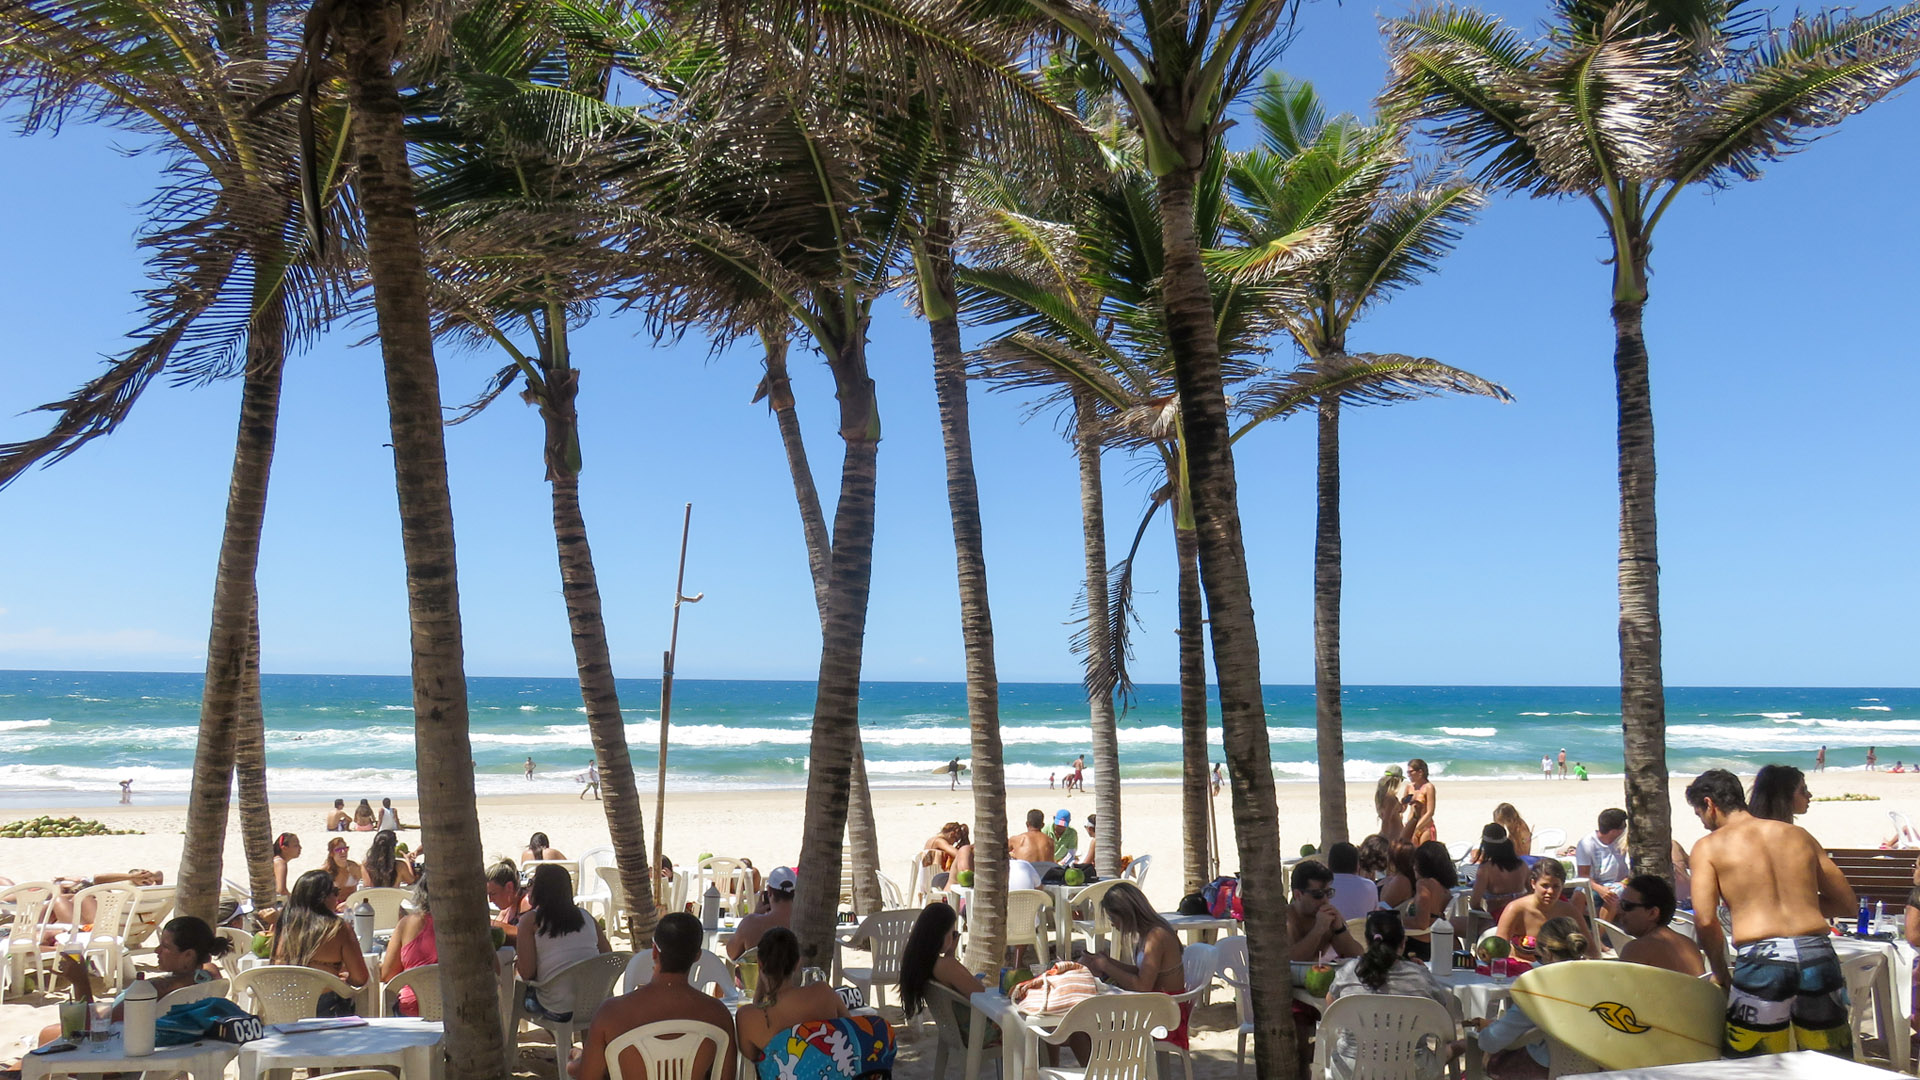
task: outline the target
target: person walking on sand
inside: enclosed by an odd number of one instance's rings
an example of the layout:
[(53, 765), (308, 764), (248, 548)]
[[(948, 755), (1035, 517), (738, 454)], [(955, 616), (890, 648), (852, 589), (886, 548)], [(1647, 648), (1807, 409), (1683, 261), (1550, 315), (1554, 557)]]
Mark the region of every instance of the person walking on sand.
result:
[(1567, 752), (1565, 748), (1561, 748), (1558, 754), (1557, 760), (1558, 776), (1562, 779), (1568, 778), (1569, 774), (1567, 756)]
[(582, 801), (590, 791), (598, 802), (602, 799), (600, 790), (601, 782), (596, 760), (590, 759), (584, 775), (585, 786), (579, 797)]
[(1216, 797), (1220, 794), (1223, 784), (1223, 778), (1221, 772), (1224, 764), (1216, 762), (1213, 766), (1211, 777), (1211, 795)]
[(1552, 779), (1553, 771), (1553, 766), (1552, 759), (1550, 754), (1543, 754), (1541, 763), (1543, 779)]
[(524, 770), (524, 778), (530, 781), (534, 777), (535, 763), (533, 757), (529, 756), (525, 759)]
[(1820, 747), (1816, 757), (1816, 771), (1824, 771), (1826, 759), (1826, 745)]
[(1408, 789), (1402, 800), (1406, 808), (1406, 826), (1404, 835), (1413, 846), (1437, 839), (1436, 815), (1437, 811), (1437, 787), (1430, 781), (1428, 764), (1422, 759), (1409, 760), (1407, 767)]
[(958, 778), (960, 774), (960, 758), (956, 756), (949, 761), (947, 768), (950, 778), (950, 790), (957, 790)]
[(1868, 771), (1875, 771), (1877, 767), (1877, 756), (1876, 747), (1869, 746), (1866, 756), (1866, 767)]
[(131, 804), (131, 788), (134, 781), (130, 778), (118, 782), (121, 789), (121, 795), (120, 802), (123, 804)]
[(1072, 765), (1072, 772), (1068, 779), (1068, 791), (1079, 790), (1084, 792), (1084, 776), (1085, 762), (1084, 755), (1077, 755)]
[[(1715, 981), (1728, 990), (1725, 1048), (1731, 1058), (1786, 1052), (1795, 1046), (1850, 1058), (1851, 1036), (1845, 976), (1833, 946), (1827, 917), (1852, 915), (1856, 902), (1854, 891), (1818, 842), (1802, 827), (1751, 815), (1738, 777), (1716, 768), (1703, 773), (1685, 789), (1685, 799), (1708, 832), (1694, 847), (1690, 858), (1697, 936)], [(1730, 973), (1717, 910), (1724, 899), (1731, 913), (1735, 960)]]

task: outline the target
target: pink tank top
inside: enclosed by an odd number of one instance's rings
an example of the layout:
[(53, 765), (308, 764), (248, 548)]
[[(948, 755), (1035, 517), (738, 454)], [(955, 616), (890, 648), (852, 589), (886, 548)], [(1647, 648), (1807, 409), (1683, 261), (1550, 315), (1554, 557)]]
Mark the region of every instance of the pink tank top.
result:
[[(402, 943), (399, 955), (403, 971), (417, 967), (437, 963), (437, 948), (433, 918), (430, 914), (425, 917), (420, 931), (412, 938)], [(403, 987), (397, 998), (397, 1008), (402, 1016), (419, 1016), (419, 1009), (416, 995), (412, 987)]]

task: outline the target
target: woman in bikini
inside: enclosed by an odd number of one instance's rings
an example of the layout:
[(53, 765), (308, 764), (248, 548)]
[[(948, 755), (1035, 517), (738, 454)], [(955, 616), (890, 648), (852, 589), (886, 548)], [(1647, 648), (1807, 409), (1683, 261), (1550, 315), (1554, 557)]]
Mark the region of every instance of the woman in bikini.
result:
[[(1143, 892), (1130, 882), (1112, 886), (1099, 901), (1116, 933), (1116, 939), (1129, 939), (1137, 943), (1132, 964), (1099, 954), (1089, 954), (1082, 959), (1090, 972), (1125, 991), (1179, 995), (1187, 990), (1181, 941), (1166, 919), (1158, 914)], [(1180, 1024), (1166, 1035), (1164, 1041), (1182, 1047), (1188, 1047), (1191, 1002), (1180, 1004)], [(1073, 1037), (1067, 1044), (1083, 1064), (1089, 1059), (1090, 1039), (1082, 1035)]]
[(1390, 765), (1376, 786), (1375, 798), (1376, 810), (1380, 819), (1380, 828), (1377, 834), (1386, 843), (1391, 844), (1400, 840), (1404, 829), (1404, 807), (1401, 800), (1402, 771), (1398, 765)]
[(936, 889), (944, 887), (951, 874), (972, 869), (973, 850), (968, 826), (960, 822), (947, 822), (940, 832), (926, 841), (921, 854), (921, 864), (933, 866), (934, 870), (930, 884)]
[(339, 837), (329, 839), (326, 858), (320, 870), (327, 873), (336, 887), (336, 911), (344, 909), (350, 895), (360, 887), (365, 875), (363, 866), (349, 857), (347, 840)]
[(769, 1080), (779, 1077), (782, 1059), (767, 1056), (767, 1048), (777, 1035), (802, 1024), (835, 1020), (849, 1015), (846, 1004), (826, 981), (804, 986), (797, 985), (799, 950), (797, 938), (785, 927), (772, 927), (761, 938), (757, 947), (760, 968), (754, 1003), (741, 1007), (736, 1014), (737, 1039), (742, 1052), (755, 1066), (758, 1075)]
[[(323, 869), (305, 872), (295, 881), (287, 907), (274, 929), (270, 955), (272, 964), (312, 967), (336, 975), (353, 988), (364, 987), (371, 976), (357, 938), (349, 922), (335, 913), (340, 891), (329, 871)], [(316, 1016), (353, 1015), (354, 1001), (329, 992), (322, 994)]]
[(1481, 861), (1475, 879), (1471, 902), (1473, 907), (1485, 912), (1497, 926), (1508, 904), (1531, 892), (1529, 867), (1518, 856), (1508, 830), (1498, 823), (1491, 823), (1483, 830), (1480, 848)]
[(1435, 821), (1437, 810), (1437, 789), (1429, 778), (1429, 769), (1425, 760), (1416, 758), (1408, 761), (1408, 789), (1402, 800), (1406, 808), (1405, 838), (1415, 846), (1438, 839)]
[(1379, 881), (1379, 900), (1382, 907), (1397, 908), (1407, 903), (1414, 895), (1417, 877), (1414, 846), (1403, 841), (1392, 844), (1389, 855), (1389, 873)]

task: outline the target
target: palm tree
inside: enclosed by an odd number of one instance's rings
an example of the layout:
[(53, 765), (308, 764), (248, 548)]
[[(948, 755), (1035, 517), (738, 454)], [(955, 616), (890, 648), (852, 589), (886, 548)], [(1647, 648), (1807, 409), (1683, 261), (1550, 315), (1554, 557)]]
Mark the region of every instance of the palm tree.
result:
[(1797, 16), (1786, 28), (1765, 27), (1755, 13), (1727, 0), (1691, 0), (1660, 4), (1561, 2), (1545, 41), (1527, 42), (1496, 18), (1448, 3), (1387, 23), (1393, 76), (1382, 100), (1432, 124), (1439, 137), (1462, 159), (1480, 163), (1483, 181), (1537, 197), (1582, 198), (1601, 215), (1610, 246), (1620, 501), (1618, 576), (1622, 720), (1632, 861), (1637, 872), (1669, 875), (1671, 829), (1661, 649), (1652, 408), (1643, 322), (1655, 229), (1684, 191), (1697, 184), (1719, 187), (1760, 177), (1763, 165), (1806, 144), (1814, 133), (1866, 108), (1912, 78), (1920, 53), (1920, 6), (1910, 4), (1861, 17), (1830, 11)]
[[(418, 197), (433, 236), (432, 275), (443, 334), (495, 343), (510, 359), (482, 399), (453, 422), (466, 420), (519, 381), (544, 422), (543, 454), (562, 588), (581, 691), (604, 794), (603, 807), (627, 904), (628, 934), (637, 948), (649, 944), (656, 919), (642, 808), (626, 736), (579, 489), (583, 465), (576, 402), (581, 376), (571, 345), (572, 328), (618, 282), (610, 267), (595, 265), (595, 250), (565, 229), (518, 230), (521, 219), (534, 218), (549, 226), (576, 211), (590, 218), (591, 173), (604, 165), (605, 147), (639, 124), (630, 111), (608, 104), (602, 73), (611, 50), (607, 15), (581, 4), (556, 21), (545, 8), (483, 3), (453, 21), (443, 50), (418, 69), (409, 134), (425, 164)], [(514, 335), (524, 327), (533, 347), (521, 349)]]
[[(1339, 421), (1343, 405), (1399, 401), (1449, 391), (1511, 400), (1504, 388), (1434, 361), (1402, 354), (1350, 356), (1346, 334), (1363, 313), (1435, 268), (1485, 199), (1477, 187), (1459, 180), (1413, 175), (1405, 147), (1406, 127), (1389, 122), (1366, 125), (1347, 115), (1329, 120), (1311, 85), (1270, 74), (1255, 95), (1252, 108), (1262, 137), (1259, 148), (1234, 158), (1228, 181), (1236, 194), (1242, 248), (1217, 254), (1215, 264), (1264, 294), (1273, 315), (1308, 359), (1301, 369), (1258, 381), (1238, 391), (1238, 404), (1249, 417), (1234, 435), (1236, 441), (1262, 422), (1309, 406), (1318, 416), (1317, 523), (1314, 560), (1316, 733), (1322, 849), (1349, 838), (1341, 709), (1340, 632), (1341, 559)], [(1278, 276), (1268, 272), (1272, 243), (1318, 226), (1333, 234), (1323, 258)]]
[[(280, 72), (297, 27), (276, 7), (152, 3), (147, 0), (27, 0), (0, 8), (0, 101), (20, 106), (26, 129), (52, 125), (73, 112), (155, 137), (176, 178), (150, 205), (156, 212), (146, 239), (158, 283), (143, 295), (149, 321), (135, 335), (139, 343), (73, 396), (42, 408), (60, 415), (46, 436), (0, 448), (0, 485), (36, 462), (56, 462), (121, 423), (149, 384), (164, 372), (191, 382), (242, 374), (242, 404), (215, 587), (199, 735), (186, 828), (201, 841), (182, 852), (178, 910), (211, 919), (217, 906), (238, 739), (244, 744), (242, 790), (249, 854), (258, 860), (271, 827), (265, 820), (263, 731), (259, 698), (255, 574), (277, 423), (282, 370), (288, 345), (315, 331), (338, 284), (299, 239), (301, 212), (294, 162), (295, 132), (286, 118), (252, 113)], [(335, 160), (316, 168), (322, 189), (338, 171)]]
[[(1283, 45), (1282, 22), (1292, 5), (1283, 0), (1142, 0), (1108, 5), (1072, 0), (1026, 0), (1088, 51), (1125, 99), (1142, 139), (1147, 167), (1158, 181), (1158, 216), (1165, 259), (1164, 302), (1175, 381), (1180, 399), (1183, 442), (1220, 702), (1225, 755), (1229, 766), (1242, 887), (1251, 895), (1283, 896), (1278, 813), (1260, 678), (1259, 651), (1238, 507), (1221, 352), (1210, 283), (1202, 263), (1194, 197), (1229, 108)], [(1290, 999), (1289, 930), (1281, 905), (1260, 905), (1246, 920), (1256, 1032), (1256, 1064), (1261, 1076), (1291, 1076), (1297, 1065), (1287, 1003)]]
[(322, 91), (321, 55), (335, 46), (346, 89), (358, 202), (365, 224), (367, 263), (385, 372), (409, 598), (418, 795), (424, 844), (432, 855), (436, 885), (435, 923), (439, 944), (450, 1074), (480, 1080), (502, 1076), (505, 1060), (475, 796), (453, 529), (428, 278), (418, 222), (402, 102), (394, 70), (404, 51), (404, 19), (399, 7), (384, 0), (317, 0), (308, 15), (307, 54), (289, 92), (300, 94), (302, 110), (314, 110)]

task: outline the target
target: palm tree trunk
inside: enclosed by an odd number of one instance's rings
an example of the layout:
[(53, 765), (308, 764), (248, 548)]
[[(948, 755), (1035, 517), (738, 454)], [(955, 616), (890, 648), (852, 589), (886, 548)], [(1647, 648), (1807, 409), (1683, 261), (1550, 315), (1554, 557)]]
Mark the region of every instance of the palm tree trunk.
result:
[[(1112, 651), (1101, 448), (1097, 433), (1095, 402), (1090, 394), (1075, 393), (1075, 441), (1080, 475), (1088, 623), (1087, 652), (1089, 665), (1105, 664)], [(1118, 876), (1123, 843), (1117, 723), (1113, 686), (1089, 695), (1092, 752), (1095, 775), (1095, 808), (1098, 821), (1094, 842), (1095, 869), (1102, 878)]]
[(176, 909), (216, 924), (235, 758), (235, 736), (246, 695), (249, 654), (255, 631), (255, 581), (277, 425), (285, 346), (285, 305), (266, 271), (258, 273), (253, 297), (258, 316), (249, 333), (241, 407), (223, 537), (216, 576), (199, 730), (185, 833), (195, 841), (182, 847)]
[(388, 0), (344, 0), (334, 9), (351, 113), (359, 200), (366, 228), (366, 249), (386, 379), (409, 600), (418, 787), (423, 842), (432, 860), (449, 1075), (468, 1080), (496, 1080), (504, 1075), (505, 1057), (484, 880), (484, 861), (475, 800), (452, 516), (427, 284), (400, 100), (393, 73), (401, 44), (402, 19)]
[[(1220, 360), (1210, 294), (1194, 226), (1195, 169), (1181, 167), (1159, 178), (1160, 212), (1165, 255), (1164, 300), (1188, 457), (1189, 480), (1220, 700), (1225, 752), (1231, 775), (1237, 850), (1243, 893), (1274, 898), (1287, 894), (1280, 862), (1280, 829), (1260, 679), (1258, 644), (1239, 517)], [(1290, 935), (1285, 906), (1276, 902), (1248, 905), (1245, 926), (1249, 946), (1257, 1073), (1264, 1078), (1292, 1078), (1299, 1070), (1289, 1004), (1291, 998)], [(1196, 151), (1187, 159), (1198, 162), (1204, 156)]]
[[(602, 786), (604, 809), (621, 883), (627, 899), (627, 933), (636, 951), (650, 946), (658, 914), (653, 903), (642, 803), (631, 759), (611, 661), (596, 573), (579, 499), (579, 474), (570, 465), (578, 459), (577, 368), (548, 368), (540, 406), (546, 432), (546, 471), (551, 486), (552, 516), (562, 586), (582, 696)], [(565, 333), (557, 319), (549, 333)]]
[(1615, 300), (1612, 310), (1616, 331), (1615, 363), (1618, 406), (1618, 444), (1620, 504), (1618, 579), (1622, 717), (1624, 742), (1626, 807), (1630, 820), (1630, 857), (1635, 872), (1671, 877), (1671, 809), (1665, 749), (1665, 722), (1656, 526), (1654, 438), (1647, 353), (1642, 326), (1643, 300)]
[(934, 215), (928, 227), (926, 301), (932, 344), (934, 381), (940, 417), (950, 514), (955, 548), (970, 727), (975, 860), (972, 904), (968, 913), (967, 967), (975, 971), (997, 971), (1005, 949), (1008, 867), (1004, 846), (1008, 828), (1004, 765), (998, 708), (998, 683), (982, 526), (971, 443), (966, 365), (958, 321), (949, 224), (944, 215)]
[[(765, 349), (766, 376), (761, 388), (774, 413), (794, 485), (816, 597), (816, 604), (824, 632), (831, 562), (831, 540), (808, 459), (785, 361), (789, 340), (784, 330), (764, 326), (761, 333)], [(853, 865), (855, 914), (863, 916), (881, 910), (883, 903), (879, 881), (877, 829), (863, 751), (857, 732), (851, 771), (848, 831), (848, 853)]]
[(273, 870), (273, 834), (265, 773), (265, 728), (263, 702), (260, 685), (258, 604), (256, 595), (250, 632), (247, 663), (240, 712), (235, 730), (234, 767), (244, 849), (248, 866), (249, 887), (256, 909), (276, 903)]
[(845, 446), (839, 498), (833, 525), (828, 608), (822, 627), (822, 649), (810, 746), (807, 797), (799, 865), (806, 868), (799, 881), (792, 926), (800, 942), (803, 965), (827, 967), (830, 961), (858, 722), (860, 676), (871, 576), (879, 423), (872, 379), (866, 375), (865, 342), (858, 331), (830, 351), (841, 412), (840, 433)]
[(1340, 656), (1341, 642), (1342, 536), (1341, 532), (1339, 427), (1341, 403), (1337, 394), (1322, 397), (1318, 403), (1317, 513), (1314, 572), (1316, 732), (1320, 804), (1320, 851), (1349, 839), (1345, 777)]
[(1209, 836), (1210, 785), (1207, 737), (1207, 685), (1204, 643), (1204, 613), (1196, 532), (1179, 528), (1176, 514), (1175, 538), (1178, 563), (1179, 662), (1182, 762), (1183, 895), (1199, 892), (1214, 875), (1209, 872)]

